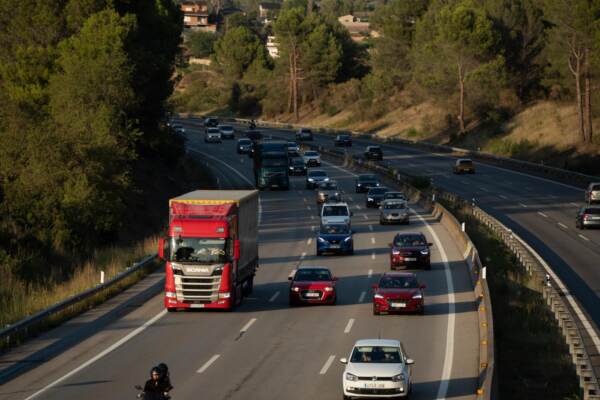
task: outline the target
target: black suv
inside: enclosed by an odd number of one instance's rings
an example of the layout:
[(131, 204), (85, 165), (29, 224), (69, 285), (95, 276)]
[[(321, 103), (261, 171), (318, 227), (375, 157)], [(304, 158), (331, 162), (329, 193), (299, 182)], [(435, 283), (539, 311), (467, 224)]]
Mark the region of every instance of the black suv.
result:
[(405, 268), (420, 267), (426, 270), (431, 270), (430, 257), (430, 248), (432, 244), (427, 242), (426, 237), (421, 233), (400, 233), (395, 236), (393, 242), (389, 244), (391, 249), (390, 266), (392, 270), (403, 267)]
[(205, 127), (217, 127), (219, 124), (219, 122), (217, 118), (209, 117), (205, 119), (204, 124)]
[(337, 135), (334, 141), (334, 146), (351, 147), (352, 145), (352, 139), (350, 135), (344, 134), (339, 134), (341, 135)]
[(364, 157), (368, 160), (382, 160), (383, 158), (383, 154), (382, 150), (380, 146), (367, 146), (366, 150), (364, 153)]
[(385, 194), (390, 190), (385, 187), (373, 187), (368, 190), (366, 197), (366, 208), (373, 208), (378, 207), (383, 199)]
[(362, 174), (357, 177), (355, 183), (355, 187), (356, 193), (366, 193), (372, 187), (376, 187), (380, 186), (380, 182), (378, 177), (373, 174)]

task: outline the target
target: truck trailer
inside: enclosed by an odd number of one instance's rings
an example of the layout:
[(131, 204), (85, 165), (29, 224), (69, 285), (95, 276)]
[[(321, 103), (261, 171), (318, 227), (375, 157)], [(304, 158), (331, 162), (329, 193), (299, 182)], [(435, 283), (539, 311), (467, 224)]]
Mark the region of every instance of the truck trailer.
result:
[(254, 278), (258, 265), (258, 190), (197, 190), (172, 199), (169, 203), (169, 218), (168, 237), (159, 240), (159, 257), (165, 261), (166, 278), (164, 303), (168, 311), (192, 308), (231, 309), (240, 304), (243, 298), (252, 292)]

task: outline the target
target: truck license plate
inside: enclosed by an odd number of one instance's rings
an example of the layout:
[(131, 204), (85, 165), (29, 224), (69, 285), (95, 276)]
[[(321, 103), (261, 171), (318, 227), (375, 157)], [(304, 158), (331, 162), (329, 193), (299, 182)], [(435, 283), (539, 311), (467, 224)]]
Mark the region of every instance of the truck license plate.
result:
[(190, 304), (190, 308), (204, 308), (205, 305), (203, 304)]

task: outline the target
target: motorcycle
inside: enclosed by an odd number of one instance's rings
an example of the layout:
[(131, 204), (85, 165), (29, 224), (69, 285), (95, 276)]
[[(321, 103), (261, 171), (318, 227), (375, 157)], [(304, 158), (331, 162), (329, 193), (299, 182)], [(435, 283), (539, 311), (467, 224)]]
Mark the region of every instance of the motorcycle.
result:
[(162, 394), (154, 393), (148, 393), (144, 392), (143, 386), (137, 385), (134, 388), (140, 392), (136, 395), (136, 398), (146, 400), (170, 400), (171, 398), (169, 394), (167, 393)]

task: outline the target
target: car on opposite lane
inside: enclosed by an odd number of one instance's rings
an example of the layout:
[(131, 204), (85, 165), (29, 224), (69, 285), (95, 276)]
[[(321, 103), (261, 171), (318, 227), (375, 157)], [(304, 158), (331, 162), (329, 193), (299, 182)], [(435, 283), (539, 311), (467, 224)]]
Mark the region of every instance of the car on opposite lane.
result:
[(317, 235), (316, 251), (316, 255), (320, 256), (325, 253), (337, 253), (352, 255), (354, 251), (352, 231), (347, 224), (334, 223), (330, 224), (322, 224)]
[(600, 207), (583, 207), (577, 212), (576, 223), (576, 227), (582, 230), (586, 228), (600, 227)]
[(373, 299), (373, 314), (400, 312), (415, 313), (424, 314), (424, 293), (425, 285), (419, 283), (416, 274), (411, 272), (386, 272), (381, 277), (378, 284), (373, 285), (374, 292)]
[(474, 174), (475, 172), (475, 167), (473, 161), (470, 159), (458, 159), (455, 163), (453, 171), (456, 174), (460, 174), (467, 173)]
[(383, 154), (382, 150), (380, 146), (375, 146), (371, 145), (373, 146), (367, 146), (366, 151), (365, 149), (364, 155), (365, 159), (370, 160), (383, 160)]
[(390, 266), (392, 270), (402, 267), (406, 268), (417, 267), (427, 270), (431, 270), (430, 255), (430, 248), (432, 244), (427, 242), (425, 235), (421, 233), (397, 233), (390, 245), (391, 250), (390, 255)]
[(378, 187), (381, 185), (378, 177), (374, 174), (360, 174), (355, 181), (355, 189), (356, 193), (366, 193), (372, 187)]
[(336, 181), (331, 180), (328, 182), (321, 182), (317, 187), (316, 196), (316, 200), (317, 204), (321, 204), (327, 202), (341, 202), (342, 200), (341, 193), (339, 189)]
[(352, 139), (350, 135), (346, 134), (338, 134), (334, 140), (334, 145), (340, 147), (351, 147), (352, 145)]
[(294, 306), (304, 304), (335, 304), (337, 300), (336, 286), (337, 278), (333, 276), (330, 270), (324, 267), (303, 266), (294, 271), (292, 275), (287, 278), (290, 280), (289, 299), (290, 306)]
[(292, 157), (294, 158), (290, 158), (289, 167), (289, 175), (306, 175), (307, 173), (307, 169), (303, 159), (300, 157)]
[(301, 141), (312, 141), (313, 139), (313, 133), (311, 129), (307, 128), (300, 128), (296, 133), (296, 140)]
[(318, 186), (319, 183), (324, 182), (328, 182), (330, 179), (325, 171), (320, 169), (309, 169), (306, 175), (306, 189), (313, 189)]
[(222, 139), (230, 139), (230, 140), (234, 139), (235, 135), (235, 129), (230, 125), (219, 125), (218, 128), (221, 134)]
[(596, 182), (594, 182), (589, 184), (585, 192), (585, 201), (589, 204), (600, 202), (600, 183)]
[(341, 358), (340, 362), (345, 365), (342, 377), (343, 399), (358, 398), (400, 398), (407, 399), (412, 390), (412, 371), (411, 366), (415, 363), (407, 354), (401, 342), (397, 340), (383, 339), (363, 339), (356, 342), (348, 358)]
[(388, 187), (383, 187), (371, 187), (368, 191), (366, 197), (366, 208), (374, 208), (379, 206), (384, 197), (385, 193), (389, 191)]
[(305, 163), (307, 167), (321, 166), (321, 160), (320, 155), (317, 151), (309, 150), (308, 150), (303, 153), (303, 158)]
[(388, 199), (382, 201), (380, 205), (380, 216), (379, 220), (381, 225), (390, 224), (400, 223), (409, 225), (410, 221), (410, 213), (409, 209), (405, 200), (397, 199)]
[(251, 152), (252, 145), (252, 141), (250, 139), (246, 138), (240, 138), (237, 143), (236, 150), (238, 154), (246, 154)]
[(351, 223), (351, 219), (352, 213), (347, 203), (342, 202), (338, 203), (326, 203), (322, 206), (320, 215), (321, 225), (334, 224), (338, 223), (341, 224), (346, 224), (350, 229)]

